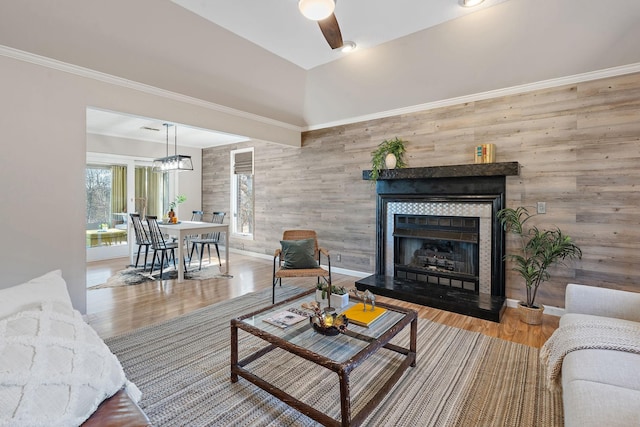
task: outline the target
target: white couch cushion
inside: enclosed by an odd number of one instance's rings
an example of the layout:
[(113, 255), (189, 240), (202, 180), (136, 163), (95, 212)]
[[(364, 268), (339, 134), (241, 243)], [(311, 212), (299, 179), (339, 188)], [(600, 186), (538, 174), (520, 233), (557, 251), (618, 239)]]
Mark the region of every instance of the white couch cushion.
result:
[(26, 308), (38, 306), (40, 302), (49, 301), (58, 301), (71, 308), (72, 305), (65, 281), (60, 270), (56, 270), (22, 284), (0, 290), (0, 319), (19, 312)]
[(580, 323), (606, 322), (615, 325), (637, 326), (640, 324), (634, 321), (621, 319), (604, 317), (586, 314), (570, 313), (566, 313), (560, 318), (559, 327)]
[(586, 427), (590, 426), (599, 427), (605, 426), (610, 427), (640, 426), (640, 391), (589, 381), (573, 381), (563, 386), (563, 399), (565, 427)]
[(584, 349), (568, 353), (565, 357), (562, 366), (562, 379), (563, 389), (567, 388), (568, 384), (573, 381), (589, 381), (621, 387), (635, 390), (640, 392), (640, 354), (636, 354), (622, 351), (595, 349)]

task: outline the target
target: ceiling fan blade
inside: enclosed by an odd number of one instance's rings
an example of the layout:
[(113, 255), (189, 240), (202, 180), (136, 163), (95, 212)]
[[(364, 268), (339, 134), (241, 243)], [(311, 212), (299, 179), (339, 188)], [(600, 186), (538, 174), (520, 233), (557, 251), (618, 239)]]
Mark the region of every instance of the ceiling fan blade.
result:
[(318, 21), (318, 24), (325, 38), (332, 49), (336, 49), (343, 46), (343, 41), (339, 25), (335, 14), (331, 14), (330, 16), (323, 20)]

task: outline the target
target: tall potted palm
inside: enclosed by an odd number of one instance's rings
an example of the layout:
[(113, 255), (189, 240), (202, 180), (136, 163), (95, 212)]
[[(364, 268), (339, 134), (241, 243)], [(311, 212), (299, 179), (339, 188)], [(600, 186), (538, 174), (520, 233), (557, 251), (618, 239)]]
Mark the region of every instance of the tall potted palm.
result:
[(550, 278), (548, 268), (555, 265), (564, 265), (565, 260), (579, 259), (583, 255), (580, 249), (573, 241), (570, 236), (566, 235), (558, 228), (550, 230), (542, 230), (535, 226), (528, 227), (527, 223), (532, 216), (523, 206), (515, 209), (507, 208), (498, 211), (497, 216), (506, 231), (511, 232), (519, 237), (521, 245), (517, 252), (505, 256), (516, 264), (513, 269), (523, 278), (526, 291), (526, 301), (520, 301), (518, 307), (521, 320), (530, 324), (541, 324), (544, 306), (535, 302), (539, 286)]

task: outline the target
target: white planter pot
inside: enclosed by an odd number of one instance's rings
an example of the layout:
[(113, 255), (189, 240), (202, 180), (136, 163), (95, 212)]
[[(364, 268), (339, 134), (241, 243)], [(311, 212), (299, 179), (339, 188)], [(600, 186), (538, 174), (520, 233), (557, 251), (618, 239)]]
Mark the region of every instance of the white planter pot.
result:
[(341, 295), (333, 294), (331, 296), (331, 306), (337, 308), (342, 308), (344, 307), (348, 304), (349, 300), (349, 293)]
[[(331, 294), (331, 306), (335, 308), (343, 308), (348, 304), (349, 300), (349, 293), (343, 295)], [(322, 298), (322, 290), (316, 290), (315, 297), (316, 301), (322, 304), (327, 305), (327, 298)]]

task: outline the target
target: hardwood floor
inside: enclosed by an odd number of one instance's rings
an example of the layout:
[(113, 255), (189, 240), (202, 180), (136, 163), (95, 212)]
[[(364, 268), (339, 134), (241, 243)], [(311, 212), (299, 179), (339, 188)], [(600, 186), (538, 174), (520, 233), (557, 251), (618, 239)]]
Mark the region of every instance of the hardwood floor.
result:
[[(160, 322), (208, 305), (236, 297), (250, 292), (271, 288), (272, 261), (239, 254), (230, 253), (231, 279), (188, 280), (182, 283), (173, 280), (150, 282), (138, 285), (87, 290), (87, 314), (89, 323), (102, 338), (118, 335), (140, 327)], [(479, 332), (494, 337), (539, 348), (558, 326), (559, 317), (544, 315), (543, 325), (531, 326), (520, 322), (514, 309), (508, 307), (501, 323), (496, 323), (388, 298), (378, 297), (383, 301), (417, 310), (419, 317), (455, 327)], [(127, 258), (87, 263), (87, 286), (103, 283), (114, 273), (126, 267)], [(355, 277), (333, 273), (333, 284), (350, 289), (354, 287)], [(313, 279), (287, 279), (288, 284), (313, 287)]]

